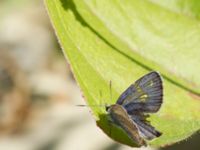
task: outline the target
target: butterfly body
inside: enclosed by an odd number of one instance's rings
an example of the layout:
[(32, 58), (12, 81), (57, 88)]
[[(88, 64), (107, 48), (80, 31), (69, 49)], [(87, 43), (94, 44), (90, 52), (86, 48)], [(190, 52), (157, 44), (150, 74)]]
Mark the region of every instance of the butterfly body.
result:
[(130, 85), (119, 97), (116, 103), (116, 104), (109, 106), (106, 107), (106, 111), (107, 111), (113, 123), (115, 124), (124, 130), (132, 140), (136, 142), (139, 146), (143, 146), (147, 145), (145, 140), (151, 140), (155, 138), (160, 136), (162, 133), (158, 131), (151, 125), (149, 121), (145, 120), (150, 116), (146, 114), (149, 113), (153, 113), (157, 112), (160, 108), (162, 103), (162, 97), (163, 93), (162, 82), (160, 74), (154, 71), (153, 71), (142, 77), (133, 84)]
[(132, 140), (137, 142), (139, 144), (137, 145), (143, 146), (141, 145), (146, 145), (146, 143), (144, 139), (139, 135), (138, 129), (137, 127), (131, 119), (127, 112), (121, 105), (115, 104), (113, 105), (112, 105), (108, 108), (108, 112), (112, 120), (112, 122), (120, 127), (125, 130), (125, 131)]

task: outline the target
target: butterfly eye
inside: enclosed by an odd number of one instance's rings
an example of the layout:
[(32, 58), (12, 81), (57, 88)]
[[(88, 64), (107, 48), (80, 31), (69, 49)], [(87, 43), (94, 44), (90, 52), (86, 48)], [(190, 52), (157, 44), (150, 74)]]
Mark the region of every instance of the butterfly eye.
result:
[(109, 111), (107, 110), (111, 107), (107, 105), (105, 107), (106, 111)]

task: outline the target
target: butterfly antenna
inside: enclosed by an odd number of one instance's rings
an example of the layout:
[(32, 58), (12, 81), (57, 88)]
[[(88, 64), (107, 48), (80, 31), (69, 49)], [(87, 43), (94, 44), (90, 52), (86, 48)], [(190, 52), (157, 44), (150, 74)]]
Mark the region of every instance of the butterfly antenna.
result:
[(78, 104), (74, 106), (83, 107), (106, 107), (103, 105), (86, 105), (82, 104)]
[(100, 105), (102, 105), (102, 92), (103, 91), (99, 90), (99, 95), (100, 101)]
[(78, 104), (74, 106), (83, 107), (87, 107), (87, 105), (82, 104)]
[(111, 79), (109, 83), (110, 95), (110, 103), (112, 103), (112, 84)]

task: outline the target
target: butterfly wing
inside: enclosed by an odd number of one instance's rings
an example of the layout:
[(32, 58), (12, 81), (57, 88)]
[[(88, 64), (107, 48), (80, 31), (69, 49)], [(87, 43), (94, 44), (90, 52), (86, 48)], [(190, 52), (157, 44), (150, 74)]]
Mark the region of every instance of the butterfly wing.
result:
[(108, 112), (110, 116), (113, 123), (124, 130), (130, 138), (140, 146), (146, 146), (146, 144), (145, 140), (141, 137), (139, 132), (141, 131), (138, 128), (136, 123), (134, 123), (134, 122), (127, 113), (125, 109), (120, 105), (114, 104), (113, 106), (112, 104), (108, 110)]
[(152, 126), (150, 124), (146, 119), (148, 116), (145, 115), (140, 113), (136, 113), (138, 114), (132, 114), (131, 117), (132, 120), (136, 125), (139, 130), (140, 135), (147, 140), (151, 140), (162, 135), (162, 133), (158, 131)]
[(127, 111), (130, 114), (137, 111), (150, 113), (157, 112), (159, 109), (162, 103), (163, 88), (162, 87), (162, 80), (160, 74), (157, 72), (153, 71), (145, 75), (138, 80), (133, 84), (128, 87), (121, 95), (118, 99), (116, 104), (123, 105), (124, 107)]

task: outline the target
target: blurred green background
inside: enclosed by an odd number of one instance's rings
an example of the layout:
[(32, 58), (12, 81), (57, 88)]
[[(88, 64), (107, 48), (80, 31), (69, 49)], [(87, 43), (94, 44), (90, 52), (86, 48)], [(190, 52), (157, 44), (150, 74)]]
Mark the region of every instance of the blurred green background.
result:
[[(113, 141), (109, 138), (96, 126), (95, 122), (88, 108), (75, 107), (76, 104), (84, 104), (84, 100), (81, 96), (81, 92), (75, 82), (69, 66), (66, 61), (57, 41), (42, 0), (37, 0), (33, 1), (27, 0), (1, 0), (0, 3), (0, 149), (5, 150), (95, 150), (125, 150), (134, 149), (127, 146), (121, 145)], [(197, 150), (200, 148), (200, 143), (198, 142), (200, 135), (196, 134), (187, 140), (161, 149), (166, 150), (184, 150), (188, 149)], [(140, 148), (150, 150), (155, 148)]]

